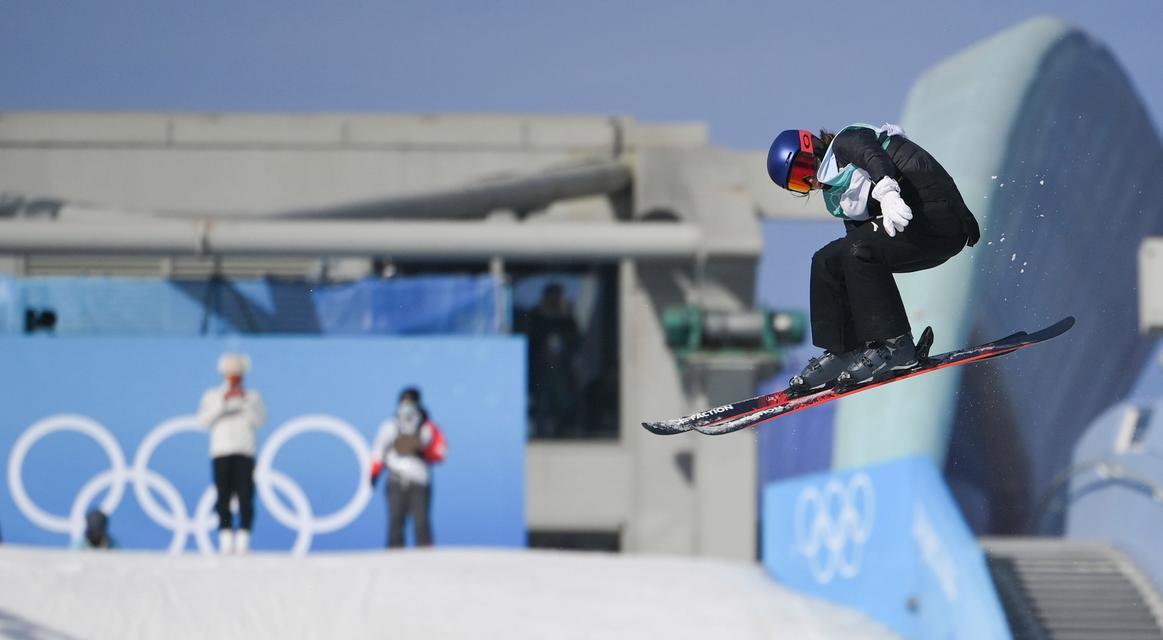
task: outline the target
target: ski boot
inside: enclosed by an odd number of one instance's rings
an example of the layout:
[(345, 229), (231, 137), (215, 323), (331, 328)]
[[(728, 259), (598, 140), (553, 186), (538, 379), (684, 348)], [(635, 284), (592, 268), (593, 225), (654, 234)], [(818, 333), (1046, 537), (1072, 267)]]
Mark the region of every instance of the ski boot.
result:
[(870, 342), (865, 349), (859, 352), (853, 362), (836, 378), (836, 388), (850, 388), (887, 379), (899, 372), (917, 367), (919, 360), (919, 351), (913, 340), (910, 332), (887, 340)]
[(864, 349), (857, 349), (838, 355), (826, 350), (821, 356), (811, 358), (806, 366), (799, 375), (792, 377), (789, 384), (790, 389), (797, 394), (804, 394), (817, 392), (831, 387), (836, 380), (862, 353)]

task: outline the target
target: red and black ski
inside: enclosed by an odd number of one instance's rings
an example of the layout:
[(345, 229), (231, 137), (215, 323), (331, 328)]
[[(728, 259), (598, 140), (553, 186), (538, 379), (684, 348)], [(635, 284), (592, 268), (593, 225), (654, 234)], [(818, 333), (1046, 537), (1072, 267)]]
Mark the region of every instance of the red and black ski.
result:
[(1035, 333), (1020, 332), (999, 340), (931, 357), (926, 354), (932, 343), (932, 329), (927, 327), (917, 344), (919, 359), (917, 366), (906, 370), (895, 372), (885, 379), (874, 380), (855, 387), (829, 389), (807, 394), (798, 394), (790, 389), (722, 406), (681, 418), (657, 422), (644, 422), (643, 427), (655, 434), (670, 435), (694, 430), (707, 435), (720, 435), (740, 430), (779, 417), (890, 383), (945, 368), (994, 358), (1054, 338), (1068, 331), (1075, 323), (1074, 317), (1068, 317)]

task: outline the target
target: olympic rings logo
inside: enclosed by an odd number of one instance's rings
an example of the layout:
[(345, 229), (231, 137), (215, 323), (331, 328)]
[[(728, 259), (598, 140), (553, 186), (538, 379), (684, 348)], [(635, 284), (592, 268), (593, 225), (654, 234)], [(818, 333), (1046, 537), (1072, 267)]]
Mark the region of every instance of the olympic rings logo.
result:
[[(72, 414), (60, 414), (47, 417), (33, 424), (14, 443), (8, 461), (8, 484), (15, 505), (30, 521), (45, 530), (68, 534), (74, 543), (82, 538), (85, 526), (85, 512), (97, 496), (108, 491), (99, 506), (107, 515), (115, 512), (123, 499), (127, 486), (131, 486), (137, 503), (150, 519), (173, 533), (168, 549), (170, 553), (181, 553), (192, 536), (198, 551), (207, 554), (215, 550), (209, 534), (218, 527), (215, 513), (216, 489), (211, 485), (204, 490), (192, 512), (172, 482), (150, 468), (150, 461), (157, 448), (168, 438), (183, 432), (207, 433), (193, 416), (179, 416), (161, 423), (145, 435), (130, 466), (115, 437), (101, 424), (85, 416)], [(303, 555), (310, 549), (314, 535), (337, 531), (351, 524), (363, 511), (373, 494), (369, 482), (358, 482), (356, 491), (345, 505), (333, 513), (317, 516), (300, 485), (272, 465), (279, 451), (291, 439), (308, 432), (321, 432), (335, 437), (350, 447), (359, 466), (359, 478), (366, 478), (370, 473), (370, 448), (359, 431), (343, 420), (325, 414), (312, 414), (294, 418), (273, 431), (257, 457), (254, 476), (258, 497), (274, 520), (297, 533), (291, 553)], [(27, 492), (23, 479), (23, 466), (29, 451), (43, 438), (57, 432), (74, 432), (89, 437), (103, 449), (109, 462), (109, 469), (98, 474), (86, 482), (76, 496), (67, 514), (54, 514), (37, 505)], [(283, 495), (292, 507), (287, 507), (277, 494)]]
[(795, 548), (808, 560), (810, 571), (819, 584), (828, 584), (838, 575), (844, 578), (852, 578), (860, 572), (864, 545), (871, 535), (875, 521), (875, 491), (871, 480), (866, 473), (856, 473), (845, 483), (833, 477), (821, 489), (814, 485), (806, 487), (797, 498), (794, 517)]

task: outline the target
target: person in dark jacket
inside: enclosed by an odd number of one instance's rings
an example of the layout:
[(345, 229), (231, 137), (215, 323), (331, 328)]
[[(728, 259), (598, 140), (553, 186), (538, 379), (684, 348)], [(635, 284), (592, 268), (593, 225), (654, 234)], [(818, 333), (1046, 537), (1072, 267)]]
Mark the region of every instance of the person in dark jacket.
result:
[(829, 388), (839, 382), (855, 384), (881, 379), (916, 364), (916, 351), (909, 322), (893, 274), (919, 271), (938, 266), (980, 239), (979, 227), (950, 175), (937, 160), (894, 125), (875, 127), (857, 123), (832, 134), (826, 131), (785, 130), (774, 140), (768, 155), (768, 174), (777, 185), (799, 195), (821, 190), (828, 212), (844, 221), (847, 235), (824, 246), (813, 256), (811, 268), (810, 307), (813, 344), (825, 350), (790, 381), (793, 389), (807, 392)]
[(537, 437), (553, 438), (574, 430), (576, 417), (576, 390), (578, 386), (576, 371), (576, 360), (581, 341), (581, 334), (571, 306), (560, 283), (550, 283), (543, 289), (540, 301), (529, 315), (527, 332), (528, 342), (529, 384), (534, 433)]
[(86, 515), (86, 527), (83, 537), (77, 543), (77, 548), (87, 550), (108, 550), (117, 548), (117, 543), (109, 533), (109, 517), (99, 509), (92, 509)]

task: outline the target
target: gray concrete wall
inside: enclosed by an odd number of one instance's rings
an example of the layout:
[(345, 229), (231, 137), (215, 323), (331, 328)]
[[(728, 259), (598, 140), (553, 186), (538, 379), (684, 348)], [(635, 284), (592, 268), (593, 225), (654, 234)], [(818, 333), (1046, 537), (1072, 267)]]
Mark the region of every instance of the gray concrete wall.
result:
[(481, 115), (443, 116), (374, 115), (244, 115), (0, 113), (0, 192), (69, 199), (139, 210), (255, 214), (298, 208), (322, 206), (452, 186), (499, 174), (532, 171), (583, 158), (612, 157), (646, 146), (697, 147), (706, 143), (706, 127), (700, 124), (644, 125), (622, 118)]
[[(664, 339), (660, 315), (670, 305), (698, 304), (717, 309), (743, 309), (751, 304), (761, 238), (756, 213), (761, 209), (752, 193), (753, 158), (708, 146), (706, 126), (697, 123), (645, 125), (626, 118), (511, 116), (72, 114), (0, 114), (0, 193), (93, 203), (121, 211), (257, 215), (453, 187), (499, 174), (530, 172), (581, 159), (618, 157), (632, 164), (635, 177), (629, 218), (663, 209), (701, 230), (700, 257), (694, 260), (641, 263), (623, 259), (619, 267), (621, 426), (619, 439), (596, 443), (532, 442), (527, 453), (527, 516), (530, 529), (620, 531), (623, 549), (631, 552), (672, 553), (752, 560), (756, 553), (756, 453), (753, 435), (654, 437), (639, 426), (642, 420), (677, 416), (752, 395), (755, 382), (747, 371), (682, 373)], [(0, 271), (43, 273), (148, 273), (148, 257), (0, 256)], [(545, 213), (516, 224), (549, 224), (560, 218), (627, 224), (658, 224), (621, 221), (610, 198), (592, 197), (556, 203)], [(159, 275), (189, 270), (191, 259), (155, 259)], [(113, 216), (109, 228), (134, 222)]]

